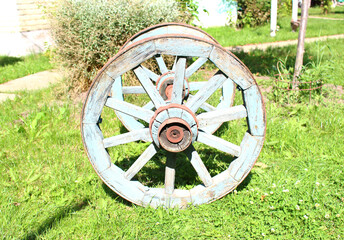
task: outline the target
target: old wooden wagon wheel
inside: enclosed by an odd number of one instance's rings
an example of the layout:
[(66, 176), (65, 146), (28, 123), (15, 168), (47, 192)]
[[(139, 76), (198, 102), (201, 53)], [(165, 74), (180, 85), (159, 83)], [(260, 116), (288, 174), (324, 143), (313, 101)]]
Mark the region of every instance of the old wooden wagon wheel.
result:
[[(89, 158), (95, 170), (105, 184), (120, 196), (138, 205), (147, 206), (185, 207), (190, 204), (196, 205), (210, 202), (220, 198), (236, 188), (250, 171), (259, 155), (264, 141), (266, 124), (264, 104), (257, 85), (250, 71), (232, 54), (212, 40), (193, 35), (181, 34), (155, 34), (128, 44), (102, 68), (96, 77), (88, 93), (82, 112), (82, 138)], [(136, 178), (145, 166), (160, 154), (164, 159), (166, 154), (163, 186), (148, 186)], [(221, 172), (216, 174), (203, 162), (198, 147), (200, 143), (210, 149), (223, 152), (225, 156), (235, 156), (233, 160)], [(174, 187), (179, 172), (176, 166), (182, 154), (189, 161), (185, 162), (194, 169), (197, 174), (200, 183), (187, 189)], [(167, 71), (159, 75), (141, 65), (150, 58), (158, 58), (163, 67), (162, 55), (176, 56), (173, 75)], [(244, 133), (238, 145), (231, 142), (231, 133), (226, 128), (220, 138), (212, 133), (223, 123), (234, 121), (238, 119), (247, 119), (247, 125), (239, 125)], [(104, 137), (103, 121), (115, 121), (104, 117), (109, 108), (115, 110), (118, 117), (124, 125), (130, 123), (129, 132), (120, 133), (114, 128), (112, 132), (113, 136)], [(116, 155), (111, 155), (111, 149), (120, 148), (134, 143), (144, 147), (143, 152), (131, 163), (125, 156), (119, 165), (118, 152), (124, 155), (130, 155), (119, 150)], [(217, 70), (209, 79), (201, 80), (191, 76), (206, 62), (213, 63)], [(121, 78), (130, 71), (134, 72), (140, 84), (136, 86), (125, 86)], [(146, 94), (151, 101), (143, 105), (130, 96), (137, 93)], [(238, 105), (233, 106), (233, 84), (237, 84), (237, 91), (241, 92)], [(198, 58), (192, 64), (188, 65), (187, 57)], [(120, 113), (129, 119), (121, 119)], [(219, 99), (215, 103), (212, 99)]]

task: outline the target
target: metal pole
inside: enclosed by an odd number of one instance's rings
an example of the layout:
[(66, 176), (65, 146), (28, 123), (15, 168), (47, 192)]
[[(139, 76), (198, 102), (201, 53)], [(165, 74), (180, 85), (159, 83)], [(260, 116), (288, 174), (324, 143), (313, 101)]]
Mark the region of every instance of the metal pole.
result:
[(270, 36), (272, 37), (276, 36), (277, 22), (277, 0), (271, 0), (271, 18), (270, 23), (271, 21)]
[(297, 22), (298, 18), (298, 0), (293, 0), (292, 3), (292, 20), (293, 22)]
[(304, 41), (306, 32), (307, 20), (308, 16), (309, 0), (303, 0), (302, 2), (301, 15), (301, 21), (298, 39), (297, 51), (293, 78), (293, 89), (297, 88), (297, 83), (296, 83), (301, 71), (303, 63), (304, 47)]

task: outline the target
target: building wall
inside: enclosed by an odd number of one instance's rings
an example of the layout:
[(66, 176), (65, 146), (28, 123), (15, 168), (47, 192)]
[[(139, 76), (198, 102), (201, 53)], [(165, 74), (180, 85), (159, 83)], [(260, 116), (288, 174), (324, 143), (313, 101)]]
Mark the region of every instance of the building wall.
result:
[(22, 56), (34, 53), (43, 52), (47, 47), (53, 43), (49, 30), (49, 21), (44, 17), (44, 13), (42, 3), (47, 4), (51, 3), (56, 0), (5, 0), (1, 2), (0, 13), (0, 55), (18, 56)]
[[(22, 32), (40, 30), (48, 29), (49, 28), (49, 24), (47, 20), (44, 16), (42, 1), (32, 0), (17, 0), (17, 7), (20, 25), (20, 31)], [(47, 0), (43, 3), (46, 4), (53, 1), (51, 0)]]
[(6, 0), (8, 1), (3, 1), (1, 2), (0, 13), (0, 33), (17, 32), (19, 32), (20, 28), (19, 18), (17, 10), (16, 1), (14, 0)]

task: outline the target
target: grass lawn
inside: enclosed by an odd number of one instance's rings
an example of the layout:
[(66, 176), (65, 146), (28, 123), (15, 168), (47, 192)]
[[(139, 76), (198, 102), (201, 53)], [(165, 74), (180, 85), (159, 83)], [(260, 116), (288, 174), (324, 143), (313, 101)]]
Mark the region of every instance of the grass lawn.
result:
[[(343, 78), (344, 74), (344, 39), (337, 39), (339, 40), (321, 41), (314, 43), (305, 44), (304, 64), (307, 69), (314, 69), (319, 70), (320, 73), (323, 73), (321, 77), (328, 83), (344, 86), (344, 82)], [(293, 45), (281, 48), (270, 48), (265, 51), (257, 50), (247, 53), (241, 52), (235, 53), (241, 61), (243, 61), (254, 74), (266, 76), (273, 76), (278, 73), (277, 66), (277, 62), (281, 61), (285, 63), (287, 69), (289, 69), (292, 74), (294, 68), (297, 45)]]
[[(211, 27), (204, 30), (214, 37), (221, 45), (226, 47), (257, 43), (271, 42), (289, 40), (298, 38), (298, 32), (292, 32), (290, 25), (290, 17), (280, 17), (277, 24), (280, 26), (279, 31), (277, 32), (275, 37), (270, 37), (270, 24), (265, 24), (267, 25), (257, 27), (253, 29), (251, 28), (236, 29), (228, 27)], [(344, 30), (343, 25), (344, 25), (344, 21), (339, 21), (309, 18), (307, 25), (306, 37), (316, 37), (328, 35), (343, 34)]]
[[(323, 90), (323, 96), (316, 96), (312, 103), (305, 102), (288, 104), (282, 101), (276, 101), (275, 91), (266, 93), (267, 130), (265, 144), (257, 164), (242, 184), (232, 193), (210, 204), (187, 208), (186, 210), (170, 209), (154, 209), (135, 206), (110, 191), (101, 181), (92, 168), (83, 147), (80, 134), (80, 115), (82, 104), (68, 97), (57, 86), (48, 89), (34, 92), (21, 92), (15, 100), (0, 103), (0, 172), (0, 238), (7, 239), (264, 239), (342, 239), (344, 235), (344, 151), (342, 138), (344, 134), (344, 96), (330, 88)], [(322, 43), (324, 62), (329, 62), (333, 69), (339, 69), (342, 59), (342, 43), (333, 40)], [(202, 156), (206, 164), (221, 167), (222, 160), (229, 157), (210, 148), (205, 150)], [(121, 158), (136, 157), (143, 151), (142, 144), (137, 143), (129, 146), (116, 148), (115, 154)], [(260, 67), (266, 71), (273, 72), (273, 59), (284, 59), (289, 52), (289, 48), (270, 53), (275, 55)], [(260, 64), (267, 56), (259, 51), (243, 59), (254, 71), (264, 72), (254, 68), (254, 63)], [(336, 72), (329, 68), (323, 68), (325, 76), (337, 76), (335, 83), (343, 85), (343, 71)], [(317, 46), (309, 45), (307, 59), (310, 60), (317, 56)], [(227, 134), (229, 125), (225, 124), (218, 133), (221, 136)], [(272, 82), (260, 81), (260, 85), (266, 89)], [(120, 126), (119, 121), (113, 118), (113, 126)], [(144, 173), (149, 173), (149, 169), (143, 170)], [(119, 132), (119, 127), (112, 130)]]
[(20, 57), (0, 56), (0, 84), (14, 79), (22, 77), (42, 71), (52, 69), (53, 67), (49, 60), (49, 57), (42, 54), (36, 54), (30, 55), (24, 57)]
[[(331, 18), (339, 18), (344, 19), (344, 6), (337, 6), (333, 9), (330, 9), (330, 10), (328, 14), (324, 14), (322, 9), (319, 7), (313, 7), (309, 9), (309, 15), (312, 16), (326, 17)], [(301, 16), (301, 9), (299, 9), (299, 16)]]

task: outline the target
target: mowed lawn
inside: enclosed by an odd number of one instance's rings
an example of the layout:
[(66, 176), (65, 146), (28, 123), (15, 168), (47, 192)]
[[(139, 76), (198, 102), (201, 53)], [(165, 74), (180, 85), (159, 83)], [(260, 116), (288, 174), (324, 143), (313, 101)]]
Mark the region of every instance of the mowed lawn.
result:
[[(14, 101), (6, 101), (0, 104), (0, 190), (0, 237), (4, 239), (265, 239), (342, 239), (344, 235), (344, 150), (343, 146), (344, 124), (344, 100), (343, 91), (332, 85), (323, 88), (322, 95), (315, 93), (310, 104), (307, 97), (288, 103), (282, 98), (278, 100), (283, 94), (273, 89), (264, 92), (267, 117), (267, 128), (265, 144), (256, 165), (242, 184), (234, 191), (221, 199), (209, 204), (188, 208), (184, 210), (159, 208), (155, 209), (136, 206), (124, 200), (106, 187), (97, 176), (88, 160), (81, 140), (80, 127), (80, 117), (82, 105), (79, 99), (68, 95), (58, 86), (35, 92), (21, 92)], [(322, 64), (329, 63), (325, 67), (321, 66), (325, 72), (323, 82), (343, 86), (344, 71), (337, 71), (342, 65), (343, 41), (334, 40), (306, 46), (309, 65), (322, 55)], [(294, 49), (284, 48), (267, 52), (255, 52), (247, 56), (239, 55), (254, 73), (273, 72), (278, 60), (294, 55)], [(204, 151), (203, 159), (206, 165), (221, 166), (221, 159), (229, 157), (210, 148)], [(139, 143), (127, 148), (121, 148), (116, 152), (117, 156), (139, 157), (144, 148)], [(274, 85), (272, 81), (259, 80), (259, 85), (265, 90)], [(225, 123), (218, 135), (232, 134)], [(255, 65), (264, 63), (263, 59), (270, 57), (260, 69)], [(115, 126), (120, 126), (118, 121), (114, 116), (113, 121)], [(117, 128), (113, 132), (117, 133), (121, 130)], [(291, 59), (289, 65), (293, 66)]]
[[(278, 30), (275, 37), (270, 37), (270, 24), (268, 23), (265, 25), (252, 28), (235, 29), (228, 27), (211, 27), (204, 29), (207, 32), (217, 40), (221, 45), (226, 47), (233, 46), (238, 46), (248, 44), (271, 42), (298, 39), (298, 32), (292, 32), (290, 24), (291, 16), (286, 16), (278, 15), (277, 26), (278, 24)], [(308, 18), (307, 25), (306, 38), (340, 34), (344, 34), (344, 20), (333, 20), (314, 18)], [(321, 14), (321, 8), (309, 8), (309, 15), (313, 16), (331, 18), (344, 19), (344, 6), (338, 6), (330, 13), (326, 15)]]

